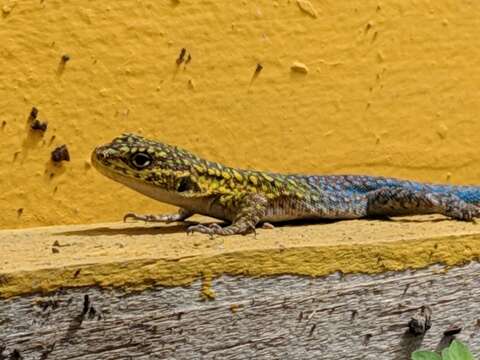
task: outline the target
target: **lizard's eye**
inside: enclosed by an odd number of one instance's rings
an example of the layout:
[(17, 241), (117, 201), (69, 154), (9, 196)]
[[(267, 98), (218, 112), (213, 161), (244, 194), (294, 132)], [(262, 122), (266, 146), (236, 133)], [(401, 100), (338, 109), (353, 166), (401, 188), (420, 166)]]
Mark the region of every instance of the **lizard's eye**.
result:
[(150, 155), (145, 153), (137, 153), (132, 156), (130, 160), (132, 164), (135, 168), (140, 169), (144, 168), (150, 165), (152, 161), (152, 159)]

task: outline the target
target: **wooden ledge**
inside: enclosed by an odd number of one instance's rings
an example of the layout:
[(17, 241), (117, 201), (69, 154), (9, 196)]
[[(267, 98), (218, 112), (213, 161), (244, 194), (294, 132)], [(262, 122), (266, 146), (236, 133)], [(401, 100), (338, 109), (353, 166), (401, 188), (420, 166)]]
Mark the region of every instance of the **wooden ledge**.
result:
[(204, 281), (204, 295), (211, 298), (207, 288), (210, 279), (226, 274), (231, 275), (264, 276), (282, 274), (321, 276), (336, 272), (347, 273), (378, 273), (388, 271), (400, 271), (409, 268), (423, 268), (435, 263), (450, 265), (462, 264), (480, 257), (480, 228), (477, 224), (454, 221), (437, 216), (398, 218), (390, 221), (372, 220), (355, 220), (316, 224), (283, 226), (270, 230), (259, 229), (256, 235), (209, 238), (202, 234), (185, 235), (185, 225), (151, 225), (139, 223), (119, 223), (78, 226), (63, 226), (17, 230), (0, 230), (0, 246), (2, 256), (0, 262), (0, 297), (5, 298), (36, 292), (45, 293), (61, 288), (88, 286), (119, 287), (129, 290), (140, 290), (157, 285), (170, 286), (187, 285), (201, 277)]

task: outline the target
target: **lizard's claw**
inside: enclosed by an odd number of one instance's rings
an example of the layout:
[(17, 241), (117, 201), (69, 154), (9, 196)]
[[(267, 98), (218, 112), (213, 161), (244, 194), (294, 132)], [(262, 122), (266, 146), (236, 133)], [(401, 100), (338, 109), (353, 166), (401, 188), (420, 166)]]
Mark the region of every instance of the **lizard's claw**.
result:
[(170, 222), (168, 218), (168, 217), (152, 215), (147, 215), (149, 214), (142, 215), (130, 212), (126, 214), (125, 213), (123, 220), (125, 223), (127, 219), (131, 219), (139, 221), (150, 222), (166, 222), (166, 223)]
[(217, 223), (211, 223), (208, 227), (211, 229), (215, 230), (219, 230), (223, 228)]
[(183, 219), (181, 215), (175, 214), (157, 215), (149, 214), (142, 215), (131, 212), (125, 214), (123, 220), (125, 223), (127, 219), (131, 219), (139, 221), (150, 222), (155, 222), (170, 223), (178, 221), (183, 221)]
[(123, 218), (123, 222), (125, 222), (129, 219), (137, 220), (142, 221), (148, 221), (147, 219), (148, 215), (140, 215), (130, 212), (128, 213), (126, 213)]
[[(195, 232), (206, 234), (213, 238), (213, 235), (216, 234), (221, 227), (217, 224), (211, 224), (210, 226), (206, 226), (201, 224), (197, 224), (199, 225), (194, 225), (190, 226), (186, 229), (187, 234), (191, 234)], [(212, 226), (215, 225), (217, 226)]]
[(265, 229), (274, 229), (275, 227), (274, 225), (268, 222), (264, 222), (262, 225), (262, 228)]

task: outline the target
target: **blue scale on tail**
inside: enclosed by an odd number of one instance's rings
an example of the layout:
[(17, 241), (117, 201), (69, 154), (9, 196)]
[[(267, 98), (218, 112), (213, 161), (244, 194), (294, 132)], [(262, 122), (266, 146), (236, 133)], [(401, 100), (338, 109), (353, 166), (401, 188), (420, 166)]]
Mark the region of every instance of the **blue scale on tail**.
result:
[(428, 185), (432, 192), (447, 194), (451, 194), (455, 195), (465, 202), (470, 203), (476, 205), (480, 205), (480, 187), (476, 186), (466, 186), (444, 185)]
[(338, 192), (342, 192), (347, 195), (363, 194), (383, 188), (403, 188), (418, 191), (424, 191), (428, 192), (455, 195), (465, 202), (477, 205), (480, 205), (480, 186), (467, 186), (439, 184), (432, 184), (389, 178), (371, 176), (353, 175), (332, 175), (330, 176), (304, 176), (304, 179), (311, 188), (316, 191)]

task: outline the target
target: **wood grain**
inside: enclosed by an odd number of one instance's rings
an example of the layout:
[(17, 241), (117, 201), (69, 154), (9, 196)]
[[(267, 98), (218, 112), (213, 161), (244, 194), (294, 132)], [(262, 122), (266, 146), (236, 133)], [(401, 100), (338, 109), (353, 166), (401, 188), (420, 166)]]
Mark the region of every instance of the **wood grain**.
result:
[[(156, 287), (136, 294), (92, 287), (81, 289), (60, 290), (49, 296), (23, 296), (0, 302), (0, 345), (3, 349), (3, 359), (12, 359), (19, 355), (23, 359), (278, 359), (400, 359), (409, 359), (411, 351), (420, 347), (432, 349), (438, 348), (450, 341), (441, 334), (452, 324), (460, 324), (463, 331), (456, 337), (469, 344), (474, 354), (480, 354), (480, 281), (478, 276), (480, 265), (476, 262), (449, 270), (436, 265), (420, 271), (391, 272), (375, 276), (334, 274), (326, 277), (279, 276), (256, 278), (222, 276), (212, 281), (210, 290), (216, 298), (209, 301), (202, 297), (202, 283), (197, 281), (188, 287)], [(422, 304), (432, 308), (432, 327), (424, 337), (407, 334), (408, 321)]]

